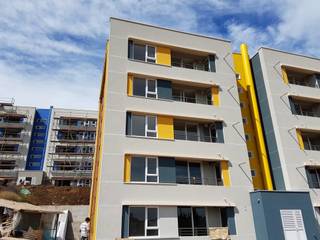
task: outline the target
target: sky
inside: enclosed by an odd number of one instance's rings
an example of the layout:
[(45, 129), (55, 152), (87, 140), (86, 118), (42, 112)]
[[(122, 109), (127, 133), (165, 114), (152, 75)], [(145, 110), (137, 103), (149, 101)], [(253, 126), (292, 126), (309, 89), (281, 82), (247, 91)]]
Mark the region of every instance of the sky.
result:
[(240, 43), (244, 42), (248, 44), (252, 56), (260, 46), (270, 47), (320, 58), (320, 0), (160, 0), (54, 0), (1, 0), (0, 5), (0, 99), (7, 98), (14, 98), (17, 105), (32, 106), (46, 108), (50, 106), (67, 108), (86, 109), (97, 109), (105, 46), (109, 31), (109, 18), (114, 17), (126, 19), (184, 31), (228, 39), (232, 41), (233, 50), (238, 51)]

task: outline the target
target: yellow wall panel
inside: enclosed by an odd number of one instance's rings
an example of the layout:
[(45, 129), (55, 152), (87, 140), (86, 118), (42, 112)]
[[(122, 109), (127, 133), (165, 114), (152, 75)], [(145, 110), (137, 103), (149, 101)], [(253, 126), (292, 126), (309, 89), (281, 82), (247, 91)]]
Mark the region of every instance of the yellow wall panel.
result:
[(282, 76), (284, 83), (289, 84), (289, 82), (287, 74), (285, 67), (282, 66), (281, 68), (282, 74)]
[(301, 134), (301, 130), (297, 129), (296, 132), (297, 133), (297, 137), (300, 148), (301, 149), (303, 150), (304, 148), (304, 144), (303, 139)]
[(215, 106), (219, 106), (220, 102), (219, 95), (219, 86), (213, 86), (211, 89), (212, 99), (213, 103), (211, 103)]
[(158, 46), (156, 52), (157, 50), (156, 57), (156, 62), (157, 64), (161, 64), (171, 66), (171, 49), (166, 47), (162, 47)]
[(126, 154), (125, 157), (124, 162), (125, 160), (124, 165), (124, 182), (130, 182), (131, 180), (131, 156)]
[(229, 171), (229, 166), (228, 161), (221, 161), (221, 173), (223, 180), (224, 186), (229, 187), (231, 186), (231, 183)]
[(128, 73), (127, 88), (127, 92), (128, 96), (132, 96), (133, 94), (133, 75), (129, 74)]
[(159, 115), (161, 116), (157, 116), (157, 120), (158, 136), (159, 139), (174, 139), (174, 134), (173, 121), (173, 117), (169, 116), (163, 116)]

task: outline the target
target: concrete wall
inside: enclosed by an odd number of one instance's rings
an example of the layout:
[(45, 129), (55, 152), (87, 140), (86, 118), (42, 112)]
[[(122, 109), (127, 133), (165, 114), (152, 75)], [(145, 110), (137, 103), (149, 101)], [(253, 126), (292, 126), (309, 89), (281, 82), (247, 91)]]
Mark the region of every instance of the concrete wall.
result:
[[(108, 79), (107, 83), (106, 112), (103, 153), (99, 199), (97, 230), (97, 239), (113, 239), (121, 235), (121, 227), (122, 205), (129, 202), (135, 204), (142, 202), (154, 205), (164, 205), (175, 206), (183, 202), (192, 205), (214, 206), (219, 202), (233, 202), (237, 209), (236, 217), (237, 233), (232, 239), (255, 239), (249, 195), (252, 188), (251, 182), (247, 178), (250, 174), (249, 163), (244, 136), (240, 107), (237, 101), (238, 97), (235, 75), (229, 65), (233, 65), (230, 42), (173, 31), (119, 20), (111, 18), (111, 23)], [(224, 159), (229, 160), (229, 167), (231, 178), (231, 187), (177, 185), (123, 184), (124, 158), (125, 153), (195, 158), (211, 161)], [(220, 119), (224, 121), (224, 133), (225, 143), (211, 143), (176, 140), (164, 140), (128, 137), (125, 134), (127, 111), (135, 111), (199, 119)], [(156, 78), (172, 79), (178, 81), (209, 85), (218, 84), (220, 88), (220, 106), (214, 106), (139, 98), (127, 96), (127, 79), (128, 73), (141, 74), (152, 76)], [(209, 72), (140, 62), (127, 59), (128, 38), (138, 39), (157, 44), (216, 54), (216, 66), (217, 72)], [(239, 167), (240, 162), (243, 170)]]
[(89, 206), (87, 205), (62, 205), (58, 206), (42, 206), (51, 209), (59, 210), (60, 211), (69, 210), (70, 213), (68, 217), (69, 220), (67, 229), (66, 240), (79, 240), (80, 238), (80, 225), (83, 221), (84, 223), (85, 218), (89, 216)]

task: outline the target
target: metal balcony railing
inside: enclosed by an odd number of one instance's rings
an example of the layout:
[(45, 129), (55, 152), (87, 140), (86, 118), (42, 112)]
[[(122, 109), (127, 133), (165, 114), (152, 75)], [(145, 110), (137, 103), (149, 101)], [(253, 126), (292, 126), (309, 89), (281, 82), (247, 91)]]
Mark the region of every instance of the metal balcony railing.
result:
[(179, 236), (207, 236), (208, 234), (208, 229), (205, 227), (201, 227), (199, 228), (178, 228)]
[(320, 88), (320, 87), (319, 83), (307, 81), (300, 81), (295, 79), (289, 78), (289, 83), (291, 84), (303, 86), (315, 88)]
[(320, 151), (320, 145), (308, 144), (306, 144), (305, 149), (307, 150)]
[[(173, 95), (172, 98), (174, 101), (183, 102), (199, 104), (212, 105), (212, 101), (208, 99), (207, 101), (203, 101), (202, 99), (189, 97), (185, 97), (178, 95)], [(206, 95), (205, 97), (207, 97)]]
[(217, 142), (217, 138), (213, 136), (203, 135), (205, 136), (200, 136), (199, 134), (195, 133), (189, 132), (185, 134), (183, 133), (175, 132), (174, 135), (174, 139), (177, 140), (197, 141), (206, 142)]
[(176, 179), (176, 183), (179, 184), (199, 185), (207, 185), (218, 186), (222, 186), (223, 184), (222, 179), (207, 178), (195, 177), (189, 177), (177, 176)]

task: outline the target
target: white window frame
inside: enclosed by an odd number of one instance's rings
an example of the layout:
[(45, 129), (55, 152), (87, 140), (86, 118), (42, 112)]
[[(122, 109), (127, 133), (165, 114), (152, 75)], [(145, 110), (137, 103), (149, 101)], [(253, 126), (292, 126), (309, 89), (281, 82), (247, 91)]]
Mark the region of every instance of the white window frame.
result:
[[(146, 98), (157, 99), (158, 99), (157, 81), (156, 79), (145, 79), (146, 82), (145, 87), (145, 96)], [(153, 92), (154, 91), (149, 91), (149, 81), (154, 81), (155, 83), (155, 91)], [(155, 95), (155, 98), (149, 97), (148, 98), (148, 93), (149, 94)]]
[[(145, 236), (148, 237), (152, 238), (153, 237), (160, 236), (159, 225), (159, 209), (158, 207), (154, 207), (148, 206), (149, 207), (145, 207)], [(148, 226), (148, 210), (151, 209), (157, 209), (157, 226)], [(147, 230), (158, 230), (158, 235), (154, 235), (150, 236), (147, 235)]]
[[(150, 156), (146, 156), (145, 159), (145, 183), (159, 183), (159, 164), (158, 157)], [(154, 174), (148, 173), (148, 162), (149, 160), (147, 159), (155, 159), (156, 161), (156, 173)], [(148, 176), (153, 177), (157, 177), (157, 181), (155, 182), (148, 182)]]
[[(155, 46), (151, 45), (145, 44), (145, 61), (149, 63), (156, 63), (156, 57), (157, 59), (156, 53), (157, 51), (155, 50), (157, 50)], [(153, 57), (148, 56), (148, 47), (153, 47), (155, 51), (155, 56)], [(148, 61), (149, 59), (152, 60), (154, 60), (154, 62), (150, 62)]]
[[(133, 238), (136, 239), (143, 238), (143, 239), (147, 238), (151, 238), (151, 239), (155, 237), (159, 237), (160, 236), (159, 219), (159, 207), (151, 206), (129, 206), (128, 209), (129, 217), (130, 215), (131, 208), (140, 207), (145, 209), (145, 221), (144, 236), (138, 236), (132, 237), (134, 236), (129, 236), (129, 239)], [(155, 227), (156, 226), (149, 227), (148, 224), (148, 210), (149, 208), (153, 208), (157, 209), (157, 226)], [(158, 230), (158, 235), (148, 236), (147, 235), (147, 230)], [(128, 229), (130, 232), (130, 220), (128, 222)], [(130, 219), (130, 217), (128, 218)]]
[[(158, 137), (157, 130), (157, 116), (155, 115), (145, 115), (145, 137), (151, 138), (156, 138)], [(155, 128), (154, 130), (152, 129), (147, 128), (149, 127), (148, 124), (148, 118), (150, 117), (154, 117), (155, 119)], [(149, 131), (151, 133), (155, 133), (155, 136), (154, 137), (152, 136), (148, 136)]]

